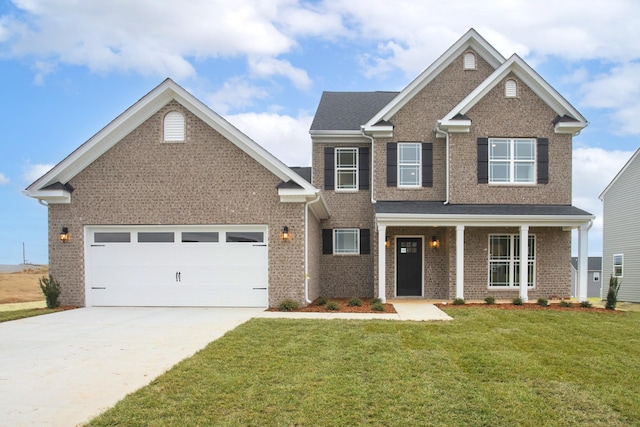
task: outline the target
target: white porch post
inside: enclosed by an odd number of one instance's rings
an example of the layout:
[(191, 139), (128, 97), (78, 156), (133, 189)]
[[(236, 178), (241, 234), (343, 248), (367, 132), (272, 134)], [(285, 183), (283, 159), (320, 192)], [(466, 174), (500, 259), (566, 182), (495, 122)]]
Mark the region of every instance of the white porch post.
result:
[(578, 275), (576, 283), (576, 296), (579, 302), (586, 301), (587, 299), (587, 288), (588, 266), (588, 232), (589, 228), (588, 225), (580, 225), (578, 232)]
[(378, 293), (378, 297), (383, 301), (381, 302), (386, 302), (386, 248), (385, 244), (386, 238), (386, 225), (378, 225)]
[(464, 233), (465, 225), (456, 225), (456, 298), (464, 298)]
[(520, 275), (519, 279), (520, 287), (520, 291), (519, 295), (523, 302), (528, 302), (528, 237), (529, 225), (521, 225), (520, 230)]

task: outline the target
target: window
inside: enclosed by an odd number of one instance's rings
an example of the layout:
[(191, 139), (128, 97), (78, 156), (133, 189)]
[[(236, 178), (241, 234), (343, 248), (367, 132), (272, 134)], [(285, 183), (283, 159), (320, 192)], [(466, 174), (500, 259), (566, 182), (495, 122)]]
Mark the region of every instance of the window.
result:
[(336, 165), (335, 169), (336, 177), (336, 190), (358, 190), (358, 148), (336, 148), (335, 153)]
[[(510, 289), (519, 287), (520, 273), (520, 235), (490, 235), (489, 240), (489, 287), (497, 289)], [(528, 260), (527, 264), (528, 274), (528, 287), (533, 288), (535, 283), (535, 236), (530, 235), (528, 238)]]
[(505, 96), (508, 97), (517, 97), (517, 84), (515, 80), (510, 79), (505, 82)]
[(398, 186), (403, 187), (421, 187), (421, 178), (420, 174), (421, 168), (421, 143), (398, 143)]
[(476, 68), (476, 57), (474, 53), (469, 52), (464, 54), (463, 60), (464, 64), (464, 70), (475, 70)]
[(164, 120), (164, 141), (169, 142), (184, 142), (185, 130), (185, 125), (184, 116), (179, 112), (175, 111), (171, 111), (165, 115)]
[(184, 243), (214, 243), (219, 241), (219, 232), (182, 232), (182, 236), (181, 241)]
[(600, 279), (600, 272), (594, 272), (593, 275), (593, 280), (594, 282), (598, 282)]
[(623, 254), (614, 254), (613, 257), (613, 276), (617, 278), (622, 278), (623, 276), (623, 258), (624, 258)]
[(253, 243), (260, 243), (264, 242), (264, 234), (261, 232), (226, 232), (226, 242), (230, 243), (234, 242)]
[(174, 243), (174, 232), (138, 232), (138, 243)]
[(536, 147), (536, 140), (531, 138), (523, 139), (504, 139), (494, 138), (489, 140), (489, 183), (535, 183)]
[(130, 243), (130, 232), (95, 232), (94, 235), (94, 243)]
[(359, 229), (334, 229), (334, 236), (333, 240), (334, 244), (333, 253), (336, 254), (360, 254), (359, 241)]

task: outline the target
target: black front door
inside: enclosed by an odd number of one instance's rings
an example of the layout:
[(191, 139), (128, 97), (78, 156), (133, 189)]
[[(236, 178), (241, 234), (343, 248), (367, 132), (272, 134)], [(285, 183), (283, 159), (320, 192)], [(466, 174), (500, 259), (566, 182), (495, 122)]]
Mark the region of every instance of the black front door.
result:
[(396, 243), (396, 269), (397, 275), (396, 279), (397, 287), (397, 296), (422, 296), (422, 238), (398, 238)]

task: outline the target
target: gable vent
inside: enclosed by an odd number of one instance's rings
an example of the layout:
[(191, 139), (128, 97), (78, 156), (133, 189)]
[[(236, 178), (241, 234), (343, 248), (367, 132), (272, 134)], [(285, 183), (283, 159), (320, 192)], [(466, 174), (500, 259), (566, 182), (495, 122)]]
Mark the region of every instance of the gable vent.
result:
[(171, 111), (165, 115), (164, 122), (164, 141), (184, 141), (185, 129), (185, 123), (184, 116), (179, 112), (175, 111)]
[(506, 81), (505, 86), (505, 96), (508, 97), (517, 97), (517, 85), (515, 80), (510, 79)]
[(476, 68), (476, 57), (474, 53), (469, 52), (464, 55), (464, 69), (467, 70), (475, 70)]

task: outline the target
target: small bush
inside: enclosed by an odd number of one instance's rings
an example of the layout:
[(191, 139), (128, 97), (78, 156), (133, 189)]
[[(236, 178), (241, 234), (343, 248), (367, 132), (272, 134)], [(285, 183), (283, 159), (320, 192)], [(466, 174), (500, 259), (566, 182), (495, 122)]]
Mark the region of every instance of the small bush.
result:
[(335, 311), (340, 309), (340, 307), (338, 303), (334, 301), (329, 301), (326, 305), (326, 309), (331, 311)]
[(611, 275), (609, 283), (609, 287), (607, 295), (607, 300), (605, 308), (611, 310), (615, 310), (617, 303), (617, 296), (621, 283), (618, 278)]
[(518, 306), (524, 305), (523, 304), (523, 300), (519, 297), (512, 299), (512, 304)]
[(484, 300), (487, 305), (491, 305), (495, 304), (495, 297), (491, 296), (489, 296), (484, 299)]
[(382, 303), (382, 300), (379, 298), (373, 298), (370, 302), (371, 305), (375, 304)]
[(587, 300), (580, 302), (580, 306), (583, 308), (592, 308), (592, 303)]
[(50, 273), (49, 276), (44, 276), (39, 279), (39, 285), (44, 295), (46, 300), (46, 304), (48, 308), (56, 308), (60, 306), (59, 297), (61, 290), (59, 284), (53, 277)]
[(280, 311), (287, 312), (293, 311), (298, 309), (299, 308), (299, 304), (297, 302), (290, 299), (286, 299), (279, 304), (278, 308)]
[(383, 303), (379, 301), (371, 304), (371, 309), (375, 311), (385, 311), (385, 308)]
[(462, 298), (455, 298), (453, 301), (453, 305), (463, 305), (465, 304), (465, 300)]
[(362, 306), (362, 301), (360, 298), (354, 297), (355, 298), (351, 298), (348, 302), (348, 306), (353, 307), (355, 306), (360, 307)]
[(548, 306), (549, 304), (547, 299), (543, 298), (539, 298), (537, 301), (537, 305), (544, 307)]
[(573, 307), (573, 304), (569, 301), (565, 300), (561, 300), (559, 304), (560, 307)]
[(317, 306), (321, 306), (326, 305), (329, 300), (327, 298), (323, 297), (319, 297), (316, 301), (315, 303)]

